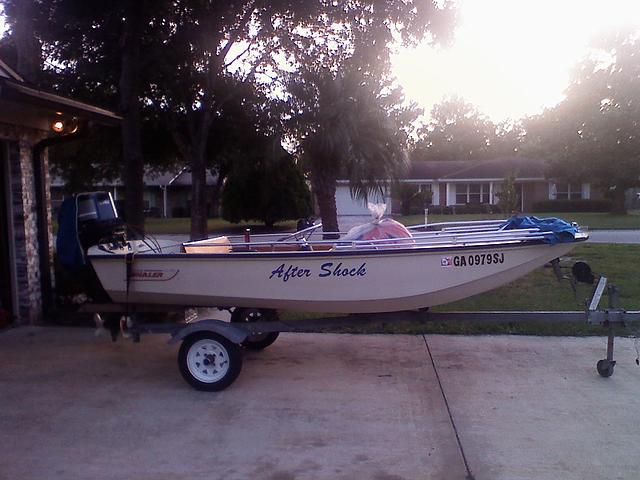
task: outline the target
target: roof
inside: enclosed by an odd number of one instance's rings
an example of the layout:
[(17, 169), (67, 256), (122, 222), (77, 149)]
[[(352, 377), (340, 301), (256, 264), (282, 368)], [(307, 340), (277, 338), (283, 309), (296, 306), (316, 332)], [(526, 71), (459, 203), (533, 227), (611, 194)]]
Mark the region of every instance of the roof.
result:
[(26, 83), (19, 74), (0, 59), (0, 120), (13, 124), (18, 124), (33, 127), (42, 130), (49, 130), (50, 122), (62, 114), (92, 120), (98, 123), (110, 125), (119, 125), (122, 118), (114, 112), (40, 89)]
[(521, 157), (504, 157), (495, 159), (479, 160), (451, 161), (413, 161), (406, 179), (410, 180), (497, 180), (501, 180), (511, 173), (515, 174), (517, 180), (545, 180), (545, 164), (544, 160)]
[(0, 77), (8, 78), (22, 82), (24, 82), (23, 78), (19, 75), (1, 59), (0, 60)]

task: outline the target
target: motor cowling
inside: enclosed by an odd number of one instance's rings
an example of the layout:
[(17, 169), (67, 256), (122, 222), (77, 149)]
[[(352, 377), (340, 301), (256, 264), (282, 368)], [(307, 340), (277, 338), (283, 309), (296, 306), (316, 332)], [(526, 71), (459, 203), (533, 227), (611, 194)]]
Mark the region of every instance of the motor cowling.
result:
[(88, 248), (101, 243), (125, 242), (125, 224), (119, 216), (110, 192), (91, 192), (78, 194), (64, 200), (61, 206), (58, 217), (58, 232), (56, 244), (58, 260), (63, 267), (72, 270), (80, 269), (87, 266), (85, 255)]

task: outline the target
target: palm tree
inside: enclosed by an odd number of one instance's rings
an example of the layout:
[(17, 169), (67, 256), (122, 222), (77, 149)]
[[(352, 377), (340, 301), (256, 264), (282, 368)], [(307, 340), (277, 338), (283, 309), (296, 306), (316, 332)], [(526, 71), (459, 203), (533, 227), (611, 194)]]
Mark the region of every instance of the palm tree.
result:
[(338, 224), (335, 197), (337, 180), (341, 178), (349, 181), (351, 196), (365, 201), (375, 192), (383, 193), (387, 185), (406, 167), (408, 160), (405, 148), (406, 140), (404, 133), (384, 107), (385, 97), (374, 92), (366, 82), (354, 75), (344, 74), (335, 76), (325, 73), (316, 77), (314, 83), (315, 96), (312, 110), (308, 114), (307, 132), (301, 143), (303, 161), (309, 171), (312, 188), (317, 201), (325, 232), (338, 232)]

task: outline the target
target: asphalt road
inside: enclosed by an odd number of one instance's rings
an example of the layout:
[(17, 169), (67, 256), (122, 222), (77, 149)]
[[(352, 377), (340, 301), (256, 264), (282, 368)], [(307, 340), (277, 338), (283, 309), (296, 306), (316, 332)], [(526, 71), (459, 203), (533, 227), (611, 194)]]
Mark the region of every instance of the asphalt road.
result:
[(640, 368), (636, 367), (632, 340), (616, 339), (616, 373), (606, 380), (595, 373), (595, 362), (605, 354), (606, 338), (562, 338), (493, 336), (284, 334), (264, 352), (247, 352), (242, 373), (235, 383), (224, 392), (206, 393), (193, 390), (181, 379), (176, 366), (176, 348), (167, 346), (164, 336), (144, 336), (141, 345), (96, 338), (88, 328), (17, 328), (0, 334), (0, 479), (163, 479), (345, 479), (403, 480), (420, 479), (464, 480), (470, 474), (477, 480), (560, 479), (566, 480), (637, 479), (640, 468), (638, 416), (640, 409)]
[(589, 241), (595, 243), (623, 243), (636, 244), (640, 243), (640, 230), (589, 230), (590, 237)]

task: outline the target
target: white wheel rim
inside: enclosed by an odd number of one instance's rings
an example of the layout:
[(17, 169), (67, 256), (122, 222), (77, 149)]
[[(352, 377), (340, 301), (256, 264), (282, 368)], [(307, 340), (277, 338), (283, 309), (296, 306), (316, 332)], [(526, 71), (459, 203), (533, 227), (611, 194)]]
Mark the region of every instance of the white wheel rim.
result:
[(228, 351), (222, 344), (215, 340), (211, 339), (203, 339), (194, 343), (189, 349), (187, 356), (187, 366), (191, 375), (199, 381), (206, 383), (213, 383), (221, 380), (227, 373), (230, 367), (230, 363)]

